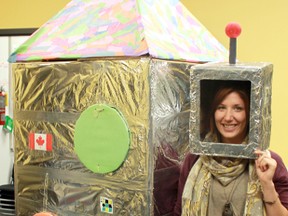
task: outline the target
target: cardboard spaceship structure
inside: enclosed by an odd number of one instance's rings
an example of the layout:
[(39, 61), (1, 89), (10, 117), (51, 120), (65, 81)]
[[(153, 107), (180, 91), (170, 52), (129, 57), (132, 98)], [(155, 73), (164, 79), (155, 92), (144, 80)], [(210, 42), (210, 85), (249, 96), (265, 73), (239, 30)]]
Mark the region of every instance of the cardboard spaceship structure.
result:
[(30, 215), (44, 210), (59, 215), (104, 215), (108, 213), (118, 215), (161, 215), (172, 214), (176, 196), (180, 163), (189, 149), (189, 102), (190, 72), (192, 67), (199, 62), (222, 61), (228, 56), (228, 52), (186, 8), (179, 1), (171, 0), (152, 1), (148, 0), (113, 0), (109, 1), (73, 0), (62, 10), (41, 27), (11, 55), (9, 61), (13, 63), (14, 102), (15, 166), (16, 203), (18, 215)]
[[(190, 81), (194, 79), (191, 73), (196, 65), (208, 62), (218, 62), (227, 60), (228, 52), (190, 12), (178, 0), (97, 0), (72, 0), (67, 6), (42, 26), (10, 56), (9, 61), (13, 63), (14, 109), (15, 163), (15, 186), (17, 215), (31, 215), (41, 211), (48, 211), (58, 215), (172, 215), (176, 198), (180, 164), (190, 150), (189, 129), (191, 99)], [(195, 91), (201, 90), (197, 85)]]

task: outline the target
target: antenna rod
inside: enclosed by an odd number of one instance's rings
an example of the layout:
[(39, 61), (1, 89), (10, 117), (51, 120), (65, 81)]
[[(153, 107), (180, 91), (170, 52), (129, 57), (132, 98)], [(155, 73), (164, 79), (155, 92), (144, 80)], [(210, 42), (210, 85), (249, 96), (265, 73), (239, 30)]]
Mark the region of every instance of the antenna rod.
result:
[(229, 63), (232, 64), (236, 64), (237, 45), (237, 38), (241, 33), (241, 27), (238, 23), (232, 22), (228, 24), (225, 29), (226, 35), (230, 38), (229, 51)]

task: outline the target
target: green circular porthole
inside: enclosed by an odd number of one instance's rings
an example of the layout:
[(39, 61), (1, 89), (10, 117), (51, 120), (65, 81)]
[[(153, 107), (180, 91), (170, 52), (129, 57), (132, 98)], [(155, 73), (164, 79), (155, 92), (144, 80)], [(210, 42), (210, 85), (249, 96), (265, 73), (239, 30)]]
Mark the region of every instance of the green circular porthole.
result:
[(120, 112), (116, 108), (101, 104), (97, 104), (91, 106), (84, 111), (76, 122), (74, 139), (75, 151), (81, 161), (87, 168), (96, 173), (108, 173), (117, 170), (122, 164), (126, 158), (129, 149), (130, 141), (130, 134), (126, 122)]

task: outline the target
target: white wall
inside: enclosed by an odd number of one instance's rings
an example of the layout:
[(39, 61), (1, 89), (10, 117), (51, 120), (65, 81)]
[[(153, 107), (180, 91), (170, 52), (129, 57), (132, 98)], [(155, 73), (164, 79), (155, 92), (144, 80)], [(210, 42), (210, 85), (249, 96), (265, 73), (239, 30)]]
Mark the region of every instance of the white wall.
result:
[[(0, 39), (0, 86), (3, 86), (8, 95), (8, 105), (6, 108), (6, 114), (13, 118), (13, 106), (11, 86), (11, 67), (7, 60), (10, 54), (21, 44), (29, 37), (27, 36), (19, 36), (7, 37), (1, 36)], [(10, 183), (14, 157), (13, 134), (4, 131), (2, 125), (0, 125), (0, 185)]]

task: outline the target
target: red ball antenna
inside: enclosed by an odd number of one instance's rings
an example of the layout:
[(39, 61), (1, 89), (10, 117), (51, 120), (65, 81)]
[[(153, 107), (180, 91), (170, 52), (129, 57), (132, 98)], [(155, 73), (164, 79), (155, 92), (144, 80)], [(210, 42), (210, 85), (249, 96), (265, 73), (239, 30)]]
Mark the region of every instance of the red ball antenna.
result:
[(237, 38), (241, 33), (241, 27), (238, 23), (232, 22), (228, 24), (227, 25), (225, 29), (226, 35), (230, 38), (229, 55), (229, 63), (231, 64), (235, 64), (236, 62), (236, 52), (237, 42)]

